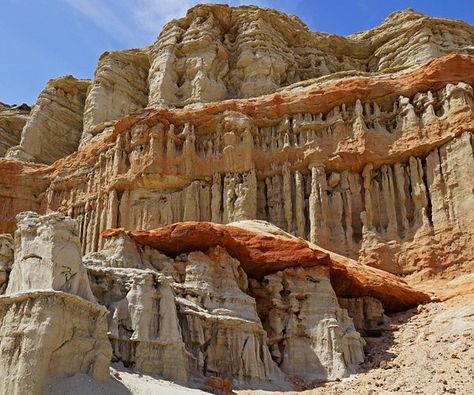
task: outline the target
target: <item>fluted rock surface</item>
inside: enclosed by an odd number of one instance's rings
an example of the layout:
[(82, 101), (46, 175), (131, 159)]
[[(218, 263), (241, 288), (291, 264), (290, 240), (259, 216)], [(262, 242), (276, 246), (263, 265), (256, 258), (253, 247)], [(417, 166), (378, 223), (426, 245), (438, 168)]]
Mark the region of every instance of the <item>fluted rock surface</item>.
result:
[[(199, 250), (203, 251), (216, 246), (224, 246), (231, 255), (238, 259), (243, 269), (249, 277), (260, 279), (266, 275), (292, 267), (310, 268), (315, 266), (328, 268), (331, 276), (332, 284), (338, 295), (344, 297), (376, 296), (388, 311), (399, 311), (427, 301), (426, 295), (413, 289), (397, 277), (383, 271), (360, 265), (350, 259), (329, 252), (279, 230), (273, 235), (274, 227), (264, 226), (269, 232), (263, 232), (255, 225), (247, 231), (248, 223), (240, 224), (235, 222), (232, 227), (202, 222), (184, 222), (149, 231), (130, 231), (125, 233), (131, 236), (139, 245), (152, 247), (173, 256), (192, 251)], [(111, 229), (103, 233), (105, 237), (121, 237), (124, 229)]]
[[(183, 18), (168, 23), (154, 44), (145, 48), (104, 53), (92, 81), (64, 77), (49, 81), (31, 112), (0, 106), (0, 166), (0, 233), (17, 234), (14, 246), (10, 236), (0, 236), (0, 287), (2, 312), (1, 333), (35, 327), (50, 314), (73, 325), (52, 330), (63, 339), (63, 330), (99, 343), (102, 351), (82, 354), (70, 372), (94, 372), (113, 348), (113, 359), (144, 373), (153, 373), (184, 383), (230, 379), (239, 387), (284, 389), (300, 379), (308, 383), (345, 377), (363, 358), (361, 335), (372, 336), (383, 331), (384, 313), (402, 310), (427, 301), (429, 296), (408, 286), (397, 274), (413, 282), (472, 273), (474, 258), (474, 27), (462, 22), (427, 17), (410, 10), (394, 13), (375, 29), (345, 37), (310, 32), (298, 18), (251, 6), (198, 5)], [(8, 393), (29, 392), (19, 374), (10, 374)], [(6, 349), (5, 371), (13, 372), (24, 354), (11, 355), (12, 341)], [(71, 308), (81, 308), (81, 323), (69, 318)], [(25, 220), (17, 225), (14, 218), (23, 211), (38, 212), (19, 216)], [(104, 311), (95, 301), (107, 307), (109, 319), (104, 322)], [(56, 374), (53, 367), (40, 381)]]
[[(249, 221), (231, 226), (221, 226), (204, 223), (184, 223), (147, 232), (107, 231), (104, 249), (85, 256), (94, 295), (110, 310), (109, 335), (114, 348), (114, 358), (145, 373), (157, 373), (167, 378), (183, 382), (199, 375), (231, 378), (236, 387), (289, 388), (291, 376), (302, 377), (310, 383), (346, 377), (354, 366), (364, 361), (364, 341), (354, 327), (351, 315), (357, 318), (361, 329), (372, 328), (375, 313), (383, 314), (382, 302), (390, 311), (425, 301), (427, 296), (412, 289), (392, 275), (359, 266), (359, 278), (353, 277), (357, 265), (348, 261), (335, 262), (335, 256), (304, 246), (303, 242), (268, 224)], [(345, 305), (358, 306), (358, 300), (372, 302), (377, 308), (361, 313), (352, 307), (349, 312), (339, 307), (337, 293), (345, 298)], [(381, 298), (353, 298), (364, 292)]]
[(305, 269), (298, 267), (283, 270), (267, 276), (261, 281), (250, 281), (251, 294), (256, 298), (258, 308), (269, 337), (269, 346), (273, 357), (285, 373), (302, 377), (311, 381), (320, 382), (347, 376), (349, 367), (364, 362), (364, 341), (355, 329), (347, 311), (340, 308), (330, 282), (328, 268), (313, 268)]
[(316, 83), (301, 90), (293, 90), (250, 100), (221, 102), (193, 109), (173, 110), (146, 110), (124, 118), (115, 125), (109, 136), (50, 166), (29, 167), (0, 160), (0, 167), (8, 176), (2, 180), (1, 231), (13, 231), (14, 215), (21, 210), (62, 210), (78, 220), (80, 237), (85, 252), (96, 251), (101, 245), (100, 232), (108, 227), (151, 228), (185, 220), (200, 220), (224, 223), (245, 219), (263, 219), (330, 250), (398, 274), (407, 274), (422, 270), (428, 273), (459, 263), (466, 271), (473, 258), (472, 161), (473, 93), (474, 57), (450, 54), (411, 71), (370, 78), (361, 77)]
[[(93, 81), (74, 81), (67, 77), (50, 81), (40, 96), (31, 114), (28, 125), (23, 131), (20, 145), (9, 152), (8, 158), (44, 163), (49, 163), (91, 142), (94, 136), (107, 134), (118, 119), (134, 111), (149, 107), (179, 108), (230, 99), (254, 97), (287, 89), (299, 89), (318, 79), (322, 81), (353, 76), (374, 75), (408, 69), (449, 53), (474, 54), (474, 27), (460, 21), (427, 17), (412, 10), (393, 13), (380, 26), (364, 32), (345, 37), (308, 31), (308, 27), (295, 16), (288, 16), (277, 11), (250, 6), (204, 5), (192, 7), (185, 17), (168, 23), (154, 43), (142, 49), (107, 52), (101, 56)], [(46, 143), (52, 138), (60, 139), (66, 132), (71, 138), (58, 146)], [(45, 115), (54, 121), (45, 123)]]
[(9, 295), (0, 295), (0, 394), (4, 395), (43, 394), (48, 381), (78, 373), (85, 373), (98, 380), (106, 380), (109, 376), (111, 348), (106, 335), (106, 310), (102, 307), (75, 296), (55, 291), (30, 291)]

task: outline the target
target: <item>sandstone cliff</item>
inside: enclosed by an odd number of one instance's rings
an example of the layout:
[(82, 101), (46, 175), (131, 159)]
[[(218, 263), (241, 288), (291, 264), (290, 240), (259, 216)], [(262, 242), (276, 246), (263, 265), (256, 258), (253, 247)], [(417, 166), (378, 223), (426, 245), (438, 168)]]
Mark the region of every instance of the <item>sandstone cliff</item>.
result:
[[(78, 373), (86, 373), (97, 379), (106, 380), (111, 359), (146, 374), (158, 374), (167, 379), (188, 384), (210, 377), (230, 378), (237, 388), (292, 389), (292, 377), (300, 377), (310, 383), (344, 378), (364, 361), (364, 340), (354, 326), (353, 319), (362, 327), (371, 324), (368, 315), (357, 311), (359, 303), (377, 303), (383, 317), (374, 325), (378, 327), (384, 322), (382, 305), (391, 311), (425, 302), (428, 296), (412, 289), (393, 275), (371, 268), (355, 270), (355, 263), (324, 252), (289, 235), (269, 224), (248, 222), (233, 227), (206, 223), (185, 223), (181, 229), (168, 227), (148, 232), (128, 233), (118, 230), (107, 231), (105, 249), (85, 256), (82, 261), (75, 220), (57, 213), (40, 216), (31, 212), (19, 214), (14, 253), (11, 238), (2, 236), (2, 266), (10, 276), (3, 276), (6, 293), (0, 297), (2, 382), (0, 390), (4, 394), (41, 393), (47, 383)], [(341, 308), (338, 298), (343, 296), (347, 309)]]
[(26, 104), (20, 105), (15, 105), (11, 106), (0, 102), (0, 157), (4, 157), (8, 149), (20, 143), (20, 141), (22, 130), (27, 120), (30, 109)]
[(422, 270), (435, 272), (455, 264), (468, 267), (473, 258), (472, 175), (473, 164), (472, 123), (474, 57), (449, 54), (413, 70), (374, 77), (357, 77), (311, 84), (302, 90), (291, 90), (255, 99), (219, 102), (194, 109), (169, 110), (151, 109), (125, 117), (115, 125), (108, 136), (49, 166), (26, 166), (0, 160), (0, 165), (9, 176), (1, 180), (3, 200), (11, 203), (2, 207), (2, 231), (13, 231), (15, 210), (33, 209), (43, 211), (59, 209), (78, 219), (84, 252), (96, 251), (101, 245), (100, 232), (108, 227), (151, 228), (186, 220), (201, 220), (222, 223), (255, 218), (269, 221), (291, 233), (310, 240), (325, 248), (397, 274), (407, 274)]
[[(225, 5), (199, 5), (190, 9), (185, 17), (168, 23), (153, 45), (142, 49), (107, 52), (101, 56), (93, 81), (81, 81), (66, 77), (50, 81), (39, 97), (30, 117), (29, 125), (23, 131), (21, 145), (12, 150), (7, 157), (42, 163), (50, 163), (89, 143), (94, 136), (106, 134), (118, 119), (134, 111), (149, 107), (179, 108), (229, 99), (254, 97), (284, 89), (306, 86), (314, 80), (331, 80), (356, 76), (366, 76), (403, 70), (451, 53), (474, 54), (474, 27), (460, 21), (427, 17), (412, 10), (393, 13), (379, 26), (368, 31), (346, 37), (313, 32), (296, 17), (273, 10), (247, 6), (233, 8)], [(69, 140), (53, 145), (46, 143), (59, 139), (66, 132), (72, 136)], [(45, 122), (49, 116), (54, 122)]]
[[(442, 288), (430, 285), (449, 277), (451, 286), (464, 283), (474, 269), (474, 27), (460, 21), (426, 17), (412, 10), (394, 13), (375, 29), (345, 37), (311, 32), (298, 18), (251, 6), (201, 5), (191, 8), (185, 17), (167, 24), (155, 42), (147, 48), (108, 52), (101, 55), (93, 80), (79, 80), (69, 76), (49, 81), (32, 109), (0, 105), (0, 234), (0, 299), (1, 393), (40, 393), (48, 382), (79, 373), (106, 380), (111, 360), (143, 374), (153, 374), (188, 385), (270, 389), (288, 389), (346, 377), (364, 361), (364, 336), (378, 336), (385, 330), (386, 315), (427, 302), (430, 296), (406, 284), (399, 275), (433, 294)], [(42, 366), (35, 380), (25, 381), (35, 366)], [(70, 357), (79, 348), (81, 356)]]

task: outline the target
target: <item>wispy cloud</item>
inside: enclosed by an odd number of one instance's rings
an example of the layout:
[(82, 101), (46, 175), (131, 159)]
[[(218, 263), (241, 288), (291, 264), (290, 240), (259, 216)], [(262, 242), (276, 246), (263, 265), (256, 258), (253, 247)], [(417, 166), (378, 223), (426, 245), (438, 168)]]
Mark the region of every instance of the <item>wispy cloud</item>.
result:
[[(183, 17), (188, 9), (203, 1), (193, 0), (123, 0), (119, 1), (113, 0), (63, 0), (69, 6), (75, 10), (109, 35), (128, 46), (142, 46), (152, 42), (166, 23), (173, 19)], [(252, 3), (262, 6), (271, 6), (267, 0), (247, 1), (243, 0), (223, 1), (217, 0), (216, 3), (229, 3), (233, 5), (240, 5)]]
[(135, 41), (140, 40), (140, 35), (137, 30), (132, 28), (129, 20), (128, 24), (122, 13), (120, 7), (115, 6), (113, 1), (107, 0), (64, 0), (66, 4), (80, 13), (84, 17), (88, 19), (98, 27), (112, 37), (120, 41), (124, 41), (127, 45), (131, 45)]

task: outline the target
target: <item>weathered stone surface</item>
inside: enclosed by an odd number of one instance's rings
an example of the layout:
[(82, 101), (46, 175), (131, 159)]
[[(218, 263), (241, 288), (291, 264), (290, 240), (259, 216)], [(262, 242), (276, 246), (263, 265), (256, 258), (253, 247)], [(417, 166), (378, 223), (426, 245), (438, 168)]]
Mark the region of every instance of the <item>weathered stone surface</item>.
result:
[(147, 80), (149, 61), (145, 50), (127, 50), (125, 51), (105, 52), (100, 58), (93, 82), (88, 91), (84, 109), (83, 131), (80, 145), (83, 146), (89, 143), (93, 137), (101, 133), (114, 123), (114, 121), (135, 111), (146, 107), (148, 100), (148, 91)]
[(15, 105), (11, 106), (0, 102), (0, 158), (5, 156), (6, 151), (11, 147), (20, 144), (21, 132), (28, 118), (28, 115), (30, 111), (30, 107), (26, 104), (20, 105)]
[(13, 253), (14, 249), (12, 236), (8, 234), (1, 234), (0, 237), (0, 294), (3, 294), (6, 288), (8, 281), (9, 274), (13, 263)]
[[(474, 64), (469, 56), (450, 55), (433, 61), (419, 69), (386, 77), (345, 79), (320, 83), (308, 88), (245, 101), (228, 101), (199, 108), (172, 111), (148, 110), (125, 118), (116, 124), (110, 136), (49, 167), (14, 168), (7, 162), (0, 163), (1, 167), (15, 176), (0, 181), (0, 191), (12, 205), (0, 206), (3, 218), (12, 218), (18, 210), (32, 207), (39, 211), (60, 209), (78, 220), (80, 237), (85, 253), (101, 248), (100, 232), (108, 227), (153, 228), (184, 220), (199, 220), (223, 222), (257, 218), (267, 220), (294, 234), (311, 240), (322, 247), (396, 273), (407, 273), (422, 269), (429, 273), (436, 272), (437, 263), (470, 262), (473, 255), (470, 223), (473, 212), (466, 203), (458, 206), (456, 216), (448, 224), (438, 212), (440, 205), (430, 199), (451, 199), (435, 192), (445, 190), (433, 185), (438, 179), (434, 154), (449, 144), (451, 152), (440, 158), (438, 169), (452, 156), (460, 164), (450, 178), (464, 180), (464, 186), (459, 191), (469, 203), (469, 178), (461, 175), (469, 172), (473, 146), (469, 143), (473, 100), (470, 85), (455, 82), (463, 75), (473, 75)], [(1, 223), (3, 231), (13, 231), (12, 220)], [(455, 236), (463, 242), (456, 249), (450, 242)], [(15, 201), (14, 195), (17, 188), (25, 200)], [(355, 102), (351, 106), (344, 104), (351, 95)], [(314, 114), (320, 111), (330, 111), (323, 117)], [(426, 91), (426, 84), (432, 87), (433, 91)], [(356, 100), (363, 95), (365, 103)], [(456, 218), (463, 218), (463, 226)]]
[(369, 296), (356, 298), (338, 298), (338, 301), (341, 308), (345, 309), (354, 322), (354, 326), (357, 331), (363, 335), (373, 336), (380, 335), (382, 326), (385, 322), (384, 310), (379, 300)]
[(346, 37), (310, 32), (305, 24), (296, 17), (283, 14), (277, 11), (248, 6), (233, 8), (223, 5), (199, 5), (189, 10), (186, 17), (167, 24), (151, 49), (150, 90), (149, 104), (181, 107), (189, 104), (211, 102), (231, 98), (246, 98), (274, 92), (279, 88), (303, 81), (344, 72), (350, 75), (406, 68), (452, 52), (472, 54), (472, 43), (474, 39), (474, 29), (470, 25), (439, 18), (429, 18), (411, 10), (393, 13), (378, 27), (365, 32)]
[[(247, 281), (245, 253), (236, 257), (231, 256), (235, 248), (224, 238), (206, 243), (202, 241), (213, 238), (202, 227), (201, 245), (196, 248), (196, 236), (189, 228), (183, 231), (188, 237), (189, 244), (183, 250), (173, 249), (169, 246), (184, 245), (185, 241), (176, 239), (167, 244), (144, 242), (144, 231), (140, 237), (110, 230), (105, 249), (85, 256), (94, 293), (101, 304), (106, 305), (110, 312), (109, 333), (114, 349), (114, 358), (145, 373), (157, 373), (167, 378), (184, 382), (192, 377), (230, 377), (238, 388), (285, 388), (290, 386), (286, 378), (300, 376), (311, 382), (330, 380), (347, 376), (354, 365), (363, 362), (363, 342), (347, 312), (339, 307), (337, 298), (331, 284), (329, 266), (300, 267), (302, 260), (295, 256), (296, 266), (280, 271), (276, 267), (264, 278), (250, 280), (250, 290)], [(279, 239), (271, 233), (262, 234), (261, 225), (250, 221), (245, 224), (258, 230), (263, 239), (271, 239), (281, 244), (282, 250), (286, 250), (285, 240), (298, 240), (280, 230)], [(222, 234), (233, 227), (214, 226), (214, 230)], [(246, 242), (239, 247), (250, 249), (259, 243)], [(249, 258), (258, 265), (262, 258), (249, 253)], [(261, 244), (262, 251), (269, 251), (268, 245)], [(235, 227), (233, 231), (250, 232)], [(266, 225), (269, 230), (275, 231), (274, 227)], [(274, 254), (266, 257), (271, 260), (275, 258)]]
[[(147, 263), (157, 269), (148, 269), (104, 267), (101, 263), (109, 264), (104, 254), (93, 253), (85, 257), (92, 283), (92, 289), (99, 302), (110, 310), (109, 334), (114, 350), (114, 358), (142, 372), (159, 374), (165, 378), (185, 383), (193, 377), (231, 377), (238, 387), (247, 387), (254, 385), (271, 388), (275, 385), (284, 386), (284, 377), (271, 359), (266, 343), (266, 335), (256, 311), (255, 300), (248, 295), (247, 278), (238, 261), (229, 256), (226, 250), (221, 247), (214, 247), (206, 252), (194, 251), (172, 259), (148, 248), (137, 247), (139, 259), (133, 263), (133, 268)], [(163, 276), (167, 272), (173, 272), (174, 278)], [(164, 269), (162, 274), (157, 271), (160, 266)]]
[(268, 342), (273, 358), (285, 373), (301, 377), (314, 382), (332, 380), (348, 376), (351, 366), (364, 362), (364, 341), (356, 330), (346, 311), (340, 308), (329, 278), (329, 269), (325, 267), (314, 267), (306, 269), (298, 267), (283, 270), (267, 276), (260, 282), (254, 280), (250, 282), (251, 295), (256, 298), (258, 311), (269, 337)]
[(188, 356), (183, 343), (177, 315), (174, 295), (169, 282), (163, 275), (156, 272), (137, 269), (112, 268), (94, 265), (88, 267), (93, 291), (99, 303), (107, 307), (109, 312), (108, 333), (113, 349), (113, 360), (122, 362), (127, 366), (147, 374), (154, 373), (171, 380), (187, 384), (188, 377)]
[(6, 158), (15, 159), (28, 162), (51, 163), (58, 159), (68, 155), (77, 150), (82, 132), (84, 105), (87, 91), (91, 81), (74, 79), (71, 75), (64, 77), (50, 80), (39, 96), (37, 101), (33, 107), (27, 122), (22, 131), (20, 144), (7, 150)]
[(109, 376), (109, 370), (111, 347), (106, 335), (106, 310), (102, 307), (73, 295), (55, 291), (30, 291), (11, 295), (0, 295), (0, 395), (42, 394), (48, 381), (78, 373), (85, 373), (98, 380), (106, 380)]
[(25, 212), (18, 215), (18, 229), (15, 235), (15, 256), (6, 291), (6, 295), (33, 290), (53, 290), (71, 293), (91, 302), (95, 303), (95, 299), (90, 289), (87, 273), (81, 259), (80, 243), (77, 234), (77, 225), (76, 221), (59, 213), (52, 213), (42, 216), (32, 212)]
[[(473, 133), (474, 27), (462, 22), (427, 17), (410, 10), (392, 14), (379, 27), (347, 37), (313, 33), (297, 18), (251, 6), (198, 5), (183, 18), (168, 23), (154, 44), (146, 48), (105, 53), (100, 59), (93, 82), (66, 77), (50, 81), (36, 103), (18, 141), (18, 130), (27, 117), (0, 106), (0, 154), (21, 161), (0, 160), (0, 233), (15, 233), (15, 215), (28, 209), (43, 214), (56, 210), (76, 220), (64, 220), (60, 214), (26, 215), (27, 222), (18, 228), (13, 266), (11, 238), (0, 238), (0, 291), (7, 290), (5, 306), (31, 288), (42, 289), (20, 313), (39, 306), (37, 316), (50, 314), (42, 300), (55, 289), (74, 295), (53, 297), (97, 300), (109, 309), (108, 332), (115, 359), (142, 372), (158, 374), (182, 382), (231, 379), (236, 387), (283, 389), (299, 380), (310, 382), (344, 377), (363, 359), (361, 334), (377, 336), (387, 313), (411, 307), (429, 298), (388, 271), (432, 292), (439, 280), (449, 278), (450, 295), (472, 289), (465, 285), (474, 269)], [(7, 322), (34, 321), (36, 317), (14, 313)], [(81, 262), (81, 250), (91, 282), (92, 290)], [(70, 325), (90, 325), (91, 312), (82, 322)], [(74, 367), (68, 373), (93, 371)], [(9, 371), (19, 364), (12, 360)]]
[(224, 246), (229, 253), (238, 260), (249, 277), (260, 278), (271, 273), (291, 267), (307, 267), (320, 266), (329, 268), (332, 284), (338, 296), (347, 297), (376, 296), (388, 311), (402, 310), (428, 300), (427, 295), (415, 290), (395, 276), (380, 270), (361, 265), (350, 259), (324, 250), (312, 244), (278, 230), (273, 234), (274, 227), (266, 226), (263, 232), (255, 223), (247, 230), (244, 221), (243, 227), (231, 226), (226, 226), (203, 222), (184, 222), (149, 231), (126, 231), (122, 229), (112, 229), (104, 232), (103, 237), (114, 237), (125, 233), (132, 237), (140, 245), (148, 246), (173, 256), (196, 250), (204, 251), (217, 245)]

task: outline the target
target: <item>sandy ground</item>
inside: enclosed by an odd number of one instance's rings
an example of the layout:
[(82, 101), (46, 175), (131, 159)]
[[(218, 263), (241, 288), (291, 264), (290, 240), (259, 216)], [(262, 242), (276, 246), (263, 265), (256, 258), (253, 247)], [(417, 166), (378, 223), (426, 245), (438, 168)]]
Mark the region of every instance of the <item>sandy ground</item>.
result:
[[(359, 395), (412, 394), (424, 394), (428, 395), (447, 394), (469, 395), (474, 394), (474, 294), (455, 297), (443, 302), (435, 302), (405, 312), (392, 315), (381, 337), (367, 339), (368, 345), (366, 362), (359, 367), (358, 373), (338, 382), (327, 383), (311, 390), (296, 392), (288, 392), (284, 394), (326, 395), (355, 394)], [(187, 388), (155, 377), (134, 373), (116, 364), (111, 370), (111, 379), (105, 383), (96, 382), (86, 375), (78, 375), (58, 381), (47, 388), (46, 395), (80, 394), (101, 395), (146, 395), (157, 394), (176, 395), (207, 394), (203, 391)], [(277, 395), (283, 392), (253, 391), (236, 391), (240, 395), (255, 395), (260, 394)]]
[(152, 395), (200, 395), (209, 393), (195, 389), (187, 388), (171, 382), (147, 375), (135, 373), (118, 365), (114, 365), (111, 369), (111, 377), (108, 381), (103, 383), (96, 381), (86, 374), (80, 374), (67, 378), (59, 380), (47, 387), (45, 394), (50, 395)]
[[(416, 394), (424, 394), (428, 395), (447, 394), (470, 395), (474, 394), (474, 294), (454, 298), (443, 302), (432, 303), (401, 313), (391, 316), (391, 323), (387, 325), (382, 337), (369, 339), (367, 360), (360, 368), (359, 373), (339, 382), (328, 383), (312, 390), (297, 392), (288, 392), (284, 394), (324, 395), (355, 394), (361, 395)], [(245, 391), (237, 391), (241, 395), (270, 394), (277, 395), (279, 392)]]

